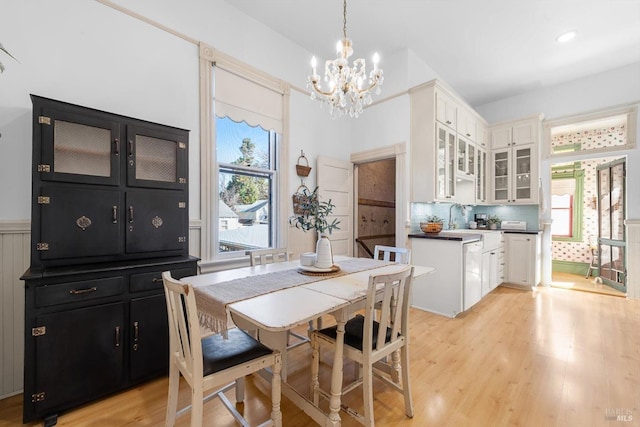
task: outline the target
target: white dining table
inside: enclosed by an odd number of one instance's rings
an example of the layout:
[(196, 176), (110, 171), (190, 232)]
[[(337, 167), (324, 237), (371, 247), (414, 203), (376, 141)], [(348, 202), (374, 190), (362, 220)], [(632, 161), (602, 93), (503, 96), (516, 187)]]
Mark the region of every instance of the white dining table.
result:
[[(259, 339), (266, 345), (282, 353), (283, 366), (282, 393), (320, 425), (337, 426), (341, 424), (340, 416), (343, 367), (344, 326), (352, 313), (364, 307), (370, 274), (391, 273), (399, 270), (407, 266), (400, 264), (387, 264), (379, 267), (345, 275), (321, 277), (316, 281), (259, 295), (228, 304), (226, 308), (237, 327), (248, 330), (259, 330)], [(317, 319), (324, 315), (333, 315), (337, 324), (337, 335), (331, 379), (329, 406), (329, 414), (325, 412), (288, 383), (286, 376), (288, 332), (297, 326), (307, 324), (311, 320)], [(299, 260), (222, 271), (187, 277), (180, 280), (191, 284), (196, 288), (257, 275), (299, 268)], [(434, 272), (433, 268), (415, 265), (413, 278)], [(349, 259), (349, 257), (335, 257), (336, 264)]]

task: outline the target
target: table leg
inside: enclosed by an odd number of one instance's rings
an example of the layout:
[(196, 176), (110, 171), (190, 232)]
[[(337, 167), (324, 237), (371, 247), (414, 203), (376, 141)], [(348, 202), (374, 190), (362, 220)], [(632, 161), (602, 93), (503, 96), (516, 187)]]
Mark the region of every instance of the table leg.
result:
[(329, 406), (330, 410), (329, 419), (327, 425), (335, 426), (339, 426), (341, 422), (339, 413), (341, 405), (341, 401), (343, 374), (343, 354), (345, 325), (346, 321), (345, 316), (339, 316), (337, 319), (337, 328), (336, 343), (333, 366), (332, 369), (330, 405)]
[(282, 360), (282, 364), (281, 377), (283, 382), (287, 382), (287, 354), (288, 332), (286, 331), (273, 332), (262, 330), (260, 330), (259, 335), (260, 342), (272, 349), (280, 351)]

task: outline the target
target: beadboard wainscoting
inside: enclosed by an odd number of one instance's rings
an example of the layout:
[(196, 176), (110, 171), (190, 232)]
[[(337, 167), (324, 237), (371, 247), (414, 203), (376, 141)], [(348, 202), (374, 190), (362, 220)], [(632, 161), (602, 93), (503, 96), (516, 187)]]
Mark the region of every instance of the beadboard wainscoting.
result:
[(189, 255), (199, 258), (201, 258), (201, 232), (202, 226), (200, 220), (190, 220), (189, 225)]
[(24, 282), (19, 279), (29, 266), (30, 262), (30, 221), (0, 221), (0, 355), (0, 399), (23, 392), (23, 366), (24, 330)]

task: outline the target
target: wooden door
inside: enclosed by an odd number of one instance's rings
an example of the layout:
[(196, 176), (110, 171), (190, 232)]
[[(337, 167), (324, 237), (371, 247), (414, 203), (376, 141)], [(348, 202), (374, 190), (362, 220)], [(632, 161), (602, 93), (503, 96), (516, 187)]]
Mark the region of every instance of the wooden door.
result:
[(330, 237), (334, 255), (353, 255), (353, 241), (354, 237), (353, 228), (353, 166), (351, 162), (343, 160), (329, 158), (324, 156), (319, 156), (317, 163), (317, 182), (321, 199), (328, 202), (329, 198), (335, 206), (331, 219), (335, 218), (340, 221), (339, 229), (333, 231)]

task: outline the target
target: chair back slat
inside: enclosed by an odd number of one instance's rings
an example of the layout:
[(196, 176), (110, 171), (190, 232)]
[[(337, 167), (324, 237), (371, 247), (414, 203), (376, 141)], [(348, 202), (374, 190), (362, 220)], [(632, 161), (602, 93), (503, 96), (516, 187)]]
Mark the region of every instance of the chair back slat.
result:
[[(373, 326), (375, 317), (376, 301), (381, 303), (376, 307), (380, 310), (379, 327), (376, 338), (376, 350), (381, 350), (387, 345), (396, 341), (399, 337), (408, 335), (408, 315), (409, 301), (408, 294), (410, 290), (413, 267), (408, 266), (397, 273), (372, 275), (369, 279), (367, 298), (365, 309), (365, 322), (363, 332), (363, 349), (372, 348), (372, 341), (374, 330)], [(390, 342), (386, 342), (387, 329), (391, 330)]]
[[(376, 245), (374, 249), (374, 259), (388, 261), (394, 261), (401, 264), (409, 264), (411, 256), (411, 250), (406, 248), (386, 246), (382, 245)], [(393, 253), (393, 260), (392, 258)]]
[(273, 248), (269, 249), (263, 249), (248, 251), (246, 253), (249, 257), (251, 266), (262, 265), (266, 264), (282, 262), (289, 261), (289, 254), (286, 248)]
[(171, 357), (177, 357), (179, 362), (187, 367), (188, 372), (191, 372), (195, 379), (203, 376), (203, 362), (200, 330), (194, 291), (192, 286), (181, 282), (172, 278), (168, 271), (162, 274), (168, 310), (170, 317), (169, 322)]

